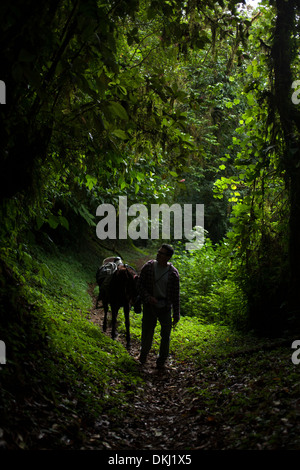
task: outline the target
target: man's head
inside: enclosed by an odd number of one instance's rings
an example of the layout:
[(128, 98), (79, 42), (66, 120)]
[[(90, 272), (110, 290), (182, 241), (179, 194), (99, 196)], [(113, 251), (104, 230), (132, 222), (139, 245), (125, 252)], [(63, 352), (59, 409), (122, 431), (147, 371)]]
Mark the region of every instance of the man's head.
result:
[(157, 260), (159, 264), (163, 265), (167, 265), (167, 263), (172, 256), (174, 252), (174, 251), (173, 247), (167, 244), (162, 244), (157, 253)]

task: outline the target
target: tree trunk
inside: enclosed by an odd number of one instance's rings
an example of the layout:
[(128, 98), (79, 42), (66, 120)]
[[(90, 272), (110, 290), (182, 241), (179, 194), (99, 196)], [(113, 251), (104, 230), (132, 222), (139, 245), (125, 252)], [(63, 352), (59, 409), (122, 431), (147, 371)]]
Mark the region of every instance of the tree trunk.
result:
[(295, 51), (293, 34), (295, 30), (296, 14), (299, 7), (297, 0), (276, 0), (277, 15), (272, 53), (275, 81), (275, 99), (282, 127), (285, 143), (285, 150), (283, 158), (283, 165), (287, 177), (290, 200), (289, 229), (289, 248), (290, 286), (288, 296), (288, 307), (289, 315), (297, 316), (300, 322), (300, 304), (299, 300), (300, 278), (300, 244), (299, 239), (300, 217), (300, 122), (299, 112), (291, 99), (292, 93), (292, 83), (297, 77), (292, 77), (292, 63)]

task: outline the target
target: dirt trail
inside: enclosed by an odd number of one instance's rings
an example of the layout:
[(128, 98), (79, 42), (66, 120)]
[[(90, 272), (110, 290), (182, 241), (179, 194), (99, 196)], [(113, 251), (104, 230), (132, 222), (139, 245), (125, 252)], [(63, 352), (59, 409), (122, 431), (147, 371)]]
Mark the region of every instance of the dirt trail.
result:
[[(127, 418), (112, 422), (107, 416), (102, 417), (98, 424), (99, 438), (105, 430), (105, 441), (100, 441), (95, 437), (94, 448), (103, 448), (111, 450), (179, 450), (218, 449), (222, 440), (219, 436), (219, 429), (214, 429), (213, 422), (198, 413), (200, 405), (199, 398), (194, 397), (189, 389), (196, 385), (201, 387), (204, 380), (201, 370), (197, 370), (192, 364), (187, 362), (181, 363), (177, 362), (174, 357), (170, 356), (166, 367), (163, 371), (156, 369), (156, 354), (150, 352), (147, 363), (139, 367), (141, 376), (144, 382), (144, 386), (138, 389), (132, 404), (132, 413), (127, 414)], [(91, 321), (102, 329), (104, 312), (101, 308), (96, 310), (94, 298), (94, 306), (91, 312)], [(129, 354), (137, 360), (140, 348), (140, 343), (132, 340)], [(149, 258), (145, 257), (136, 261), (136, 266), (139, 271), (142, 266)], [(126, 343), (124, 335), (119, 335), (117, 339), (125, 348)], [(110, 327), (105, 334), (110, 335)], [(97, 424), (95, 430), (97, 434)]]
[[(139, 366), (141, 375), (145, 385), (137, 390), (134, 400), (132, 411), (124, 420), (112, 422), (106, 415), (96, 425), (95, 433), (97, 437), (97, 425), (99, 432), (99, 438), (105, 430), (105, 441), (100, 444), (96, 436), (93, 446), (112, 450), (182, 450), (211, 448), (212, 431), (210, 423), (205, 421), (199, 414), (196, 404), (196, 399), (192, 397), (189, 388), (202, 381), (201, 372), (188, 363), (179, 363), (171, 356), (165, 369), (161, 371), (156, 369), (156, 357), (155, 353), (150, 353), (146, 365)], [(93, 309), (91, 313), (91, 321), (102, 329), (103, 315), (103, 309)], [(140, 343), (132, 341), (132, 345), (129, 354), (137, 360), (139, 353)], [(120, 334), (117, 340), (125, 346), (125, 338)], [(109, 327), (106, 334), (110, 334)]]

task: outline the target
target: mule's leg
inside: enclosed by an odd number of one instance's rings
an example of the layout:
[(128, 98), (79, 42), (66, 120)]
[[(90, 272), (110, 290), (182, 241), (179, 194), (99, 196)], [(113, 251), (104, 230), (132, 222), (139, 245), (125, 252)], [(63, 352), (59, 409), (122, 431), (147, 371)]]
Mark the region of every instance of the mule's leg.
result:
[(104, 316), (103, 327), (103, 331), (105, 332), (107, 328), (107, 318), (108, 308), (108, 304), (106, 303), (104, 303)]
[(98, 304), (100, 300), (100, 290), (99, 288), (99, 292), (96, 302), (96, 308), (95, 306), (96, 310), (98, 308)]
[(116, 326), (118, 311), (115, 307), (111, 307), (112, 315), (112, 324), (111, 335), (112, 339), (115, 339), (116, 335)]
[(103, 279), (101, 280), (97, 281), (99, 292), (98, 291), (98, 296), (96, 302), (96, 308), (95, 306), (96, 310), (98, 307), (99, 301), (102, 300), (102, 304), (103, 304), (102, 295), (102, 291), (101, 287), (103, 283)]
[(125, 324), (126, 328), (126, 348), (129, 349), (130, 349), (130, 319), (129, 314), (130, 310), (129, 305), (127, 305), (125, 306), (124, 307)]

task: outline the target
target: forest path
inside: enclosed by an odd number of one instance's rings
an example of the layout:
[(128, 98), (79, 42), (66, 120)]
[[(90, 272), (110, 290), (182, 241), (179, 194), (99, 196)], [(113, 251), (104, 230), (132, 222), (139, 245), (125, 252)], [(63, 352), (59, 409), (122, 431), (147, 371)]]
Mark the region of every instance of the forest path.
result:
[[(191, 389), (195, 387), (201, 389), (205, 388), (208, 379), (203, 371), (195, 366), (191, 361), (179, 362), (171, 354), (168, 360), (166, 368), (162, 370), (156, 369), (156, 353), (150, 351), (145, 365), (138, 365), (143, 384), (138, 386), (136, 393), (131, 404), (131, 411), (125, 414), (125, 418), (120, 417), (113, 420), (107, 416), (102, 416), (95, 428), (95, 436), (92, 448), (96, 449), (119, 450), (203, 450), (216, 450), (224, 448), (224, 442), (228, 433), (228, 426), (226, 422), (217, 423), (207, 407)], [(90, 320), (102, 329), (104, 314), (103, 308), (95, 309), (96, 300), (91, 287), (90, 294), (93, 300), (93, 307), (91, 311)], [(137, 362), (140, 350), (140, 342), (131, 338), (131, 346), (129, 353)], [(146, 256), (133, 261), (138, 272), (150, 258)], [(120, 334), (116, 340), (126, 347), (125, 335)], [(120, 309), (118, 321), (124, 321), (123, 309)], [(110, 336), (110, 313), (108, 319), (108, 328), (105, 334)]]
[[(260, 341), (258, 337), (249, 347), (246, 341), (234, 353), (224, 347), (224, 357), (216, 355), (200, 363), (189, 361), (180, 361), (171, 355), (165, 370), (156, 370), (156, 354), (151, 351), (146, 365), (138, 365), (140, 342), (133, 339), (129, 354), (136, 360), (138, 371), (142, 380), (136, 387), (131, 403), (122, 405), (118, 417), (105, 414), (100, 416), (86, 434), (85, 449), (120, 451), (173, 451), (181, 452), (203, 450), (300, 450), (300, 427), (299, 370), (291, 361), (291, 338)], [(92, 309), (90, 319), (102, 329), (103, 309)], [(125, 348), (125, 334), (120, 334), (117, 339)], [(120, 312), (119, 322), (124, 321)], [(105, 334), (110, 335), (110, 327)]]
[[(180, 361), (171, 355), (164, 371), (156, 369), (156, 353), (151, 351), (147, 362), (144, 366), (138, 364), (140, 342), (133, 339), (129, 355), (135, 359), (142, 382), (137, 385), (131, 402), (121, 406), (119, 416), (102, 415), (87, 434), (84, 448), (89, 449), (117, 451), (176, 451), (181, 453), (190, 451), (205, 450), (213, 451), (242, 449), (243, 450), (300, 450), (300, 427), (299, 370), (291, 363), (291, 338), (252, 342), (251, 347), (243, 346), (233, 353), (224, 351), (224, 357), (214, 355), (207, 361), (196, 364), (191, 361)], [(90, 320), (102, 329), (103, 309), (92, 309)], [(125, 348), (125, 334), (120, 334), (117, 339)], [(119, 321), (124, 321), (121, 311)], [(110, 327), (105, 334), (110, 335)]]
[[(161, 450), (216, 449), (222, 447), (220, 440), (215, 434), (209, 415), (204, 416), (198, 412), (200, 404), (196, 403), (200, 399), (195, 397), (189, 389), (197, 385), (201, 387), (203, 377), (200, 370), (196, 369), (191, 362), (178, 362), (171, 355), (166, 367), (163, 371), (156, 368), (156, 355), (151, 351), (145, 365), (138, 365), (143, 384), (138, 386), (129, 411), (124, 418), (111, 419), (107, 416), (102, 416), (95, 427), (95, 434), (93, 448), (113, 450)], [(102, 308), (97, 309), (93, 308), (91, 315), (91, 321), (102, 329), (104, 312)], [(132, 340), (129, 353), (137, 362), (140, 346), (140, 342)], [(125, 348), (126, 343), (124, 335), (120, 334), (117, 339)], [(110, 335), (109, 323), (106, 334)]]

